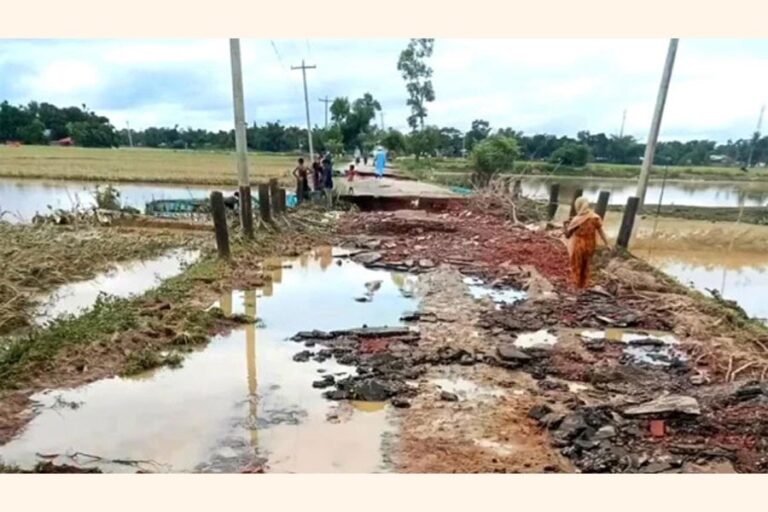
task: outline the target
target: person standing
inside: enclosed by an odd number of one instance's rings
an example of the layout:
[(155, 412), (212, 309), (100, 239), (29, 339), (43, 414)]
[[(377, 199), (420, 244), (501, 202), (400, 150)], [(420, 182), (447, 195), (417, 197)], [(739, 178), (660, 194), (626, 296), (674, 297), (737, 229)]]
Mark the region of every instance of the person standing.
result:
[(347, 181), (351, 182), (354, 181), (355, 173), (355, 165), (351, 163), (347, 172)]
[(309, 193), (309, 188), (308, 177), (309, 169), (304, 164), (304, 159), (299, 157), (297, 167), (293, 171), (293, 176), (295, 177), (297, 185), (296, 192), (297, 198), (303, 200), (307, 198)]
[(316, 194), (322, 191), (324, 187), (324, 179), (323, 172), (322, 157), (319, 152), (315, 157), (312, 166), (313, 186), (313, 190)]
[(323, 168), (324, 188), (328, 191), (333, 190), (333, 180), (332, 176), (333, 172), (333, 166), (332, 159), (330, 153), (326, 153), (325, 157), (323, 161)]
[(378, 178), (382, 178), (384, 174), (384, 170), (386, 165), (386, 154), (384, 150), (385, 149), (381, 149), (377, 152), (375, 161), (376, 177)]
[(565, 233), (570, 261), (571, 271), (574, 284), (579, 290), (587, 287), (589, 282), (591, 261), (596, 249), (598, 235), (607, 247), (611, 247), (602, 228), (602, 219), (590, 207), (589, 201), (583, 197), (579, 197), (574, 204), (576, 215), (566, 224)]

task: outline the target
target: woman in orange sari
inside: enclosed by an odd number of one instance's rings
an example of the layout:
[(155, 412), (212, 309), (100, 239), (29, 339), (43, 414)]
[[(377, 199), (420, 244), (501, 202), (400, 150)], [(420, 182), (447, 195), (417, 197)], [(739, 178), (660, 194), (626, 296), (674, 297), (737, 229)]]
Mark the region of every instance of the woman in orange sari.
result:
[(566, 226), (565, 233), (573, 279), (577, 288), (582, 289), (586, 288), (589, 281), (591, 260), (596, 249), (598, 235), (606, 246), (610, 246), (602, 227), (602, 219), (590, 207), (588, 200), (580, 196), (574, 203), (576, 214)]

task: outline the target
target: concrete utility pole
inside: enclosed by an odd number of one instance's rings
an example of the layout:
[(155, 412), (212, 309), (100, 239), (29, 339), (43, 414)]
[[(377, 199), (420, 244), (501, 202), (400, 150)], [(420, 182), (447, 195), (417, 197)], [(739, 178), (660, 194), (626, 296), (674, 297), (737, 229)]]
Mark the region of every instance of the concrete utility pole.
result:
[(625, 126), (626, 116), (626, 114), (627, 112), (625, 108), (623, 111), (622, 121), (620, 130), (619, 134), (619, 138), (622, 138), (623, 136)]
[(765, 108), (765, 104), (761, 108), (756, 128), (755, 134), (753, 135), (753, 139), (750, 150), (747, 164), (747, 168), (751, 167), (756, 143), (759, 141), (762, 124)]
[(253, 238), (253, 223), (251, 207), (251, 193), (247, 155), (246, 127), (240, 49), (239, 39), (230, 39), (230, 48), (234, 117), (236, 150), (241, 224), (245, 238)]
[(329, 103), (333, 100), (330, 100), (327, 96), (324, 98), (320, 98), (319, 101), (324, 103), (325, 105), (325, 127), (327, 130), (328, 126), (328, 107)]
[(383, 131), (385, 130), (384, 119), (384, 112), (382, 111), (380, 111), (381, 126), (381, 130)]
[(646, 193), (650, 172), (652, 167), (655, 154), (655, 150), (659, 132), (666, 99), (678, 44), (678, 39), (674, 38), (670, 40), (665, 64), (659, 89), (650, 131), (647, 142), (636, 194), (639, 200), (639, 205), (642, 209)]
[(304, 91), (306, 114), (308, 136), (309, 148), (309, 154), (310, 162), (314, 157), (314, 153), (309, 109), (307, 85), (306, 74), (306, 69), (316, 69), (315, 65), (307, 66), (303, 59), (301, 66), (292, 66), (290, 69), (295, 70), (301, 69), (302, 71)]
[(132, 135), (129, 123), (130, 122), (126, 121), (126, 125), (128, 138), (129, 142), (129, 147), (133, 147)]

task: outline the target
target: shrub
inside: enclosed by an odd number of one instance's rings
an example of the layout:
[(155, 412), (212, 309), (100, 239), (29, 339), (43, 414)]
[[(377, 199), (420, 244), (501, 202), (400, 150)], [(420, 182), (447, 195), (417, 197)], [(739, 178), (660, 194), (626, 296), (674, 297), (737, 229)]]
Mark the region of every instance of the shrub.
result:
[(488, 183), (492, 176), (497, 173), (513, 170), (515, 161), (519, 156), (519, 148), (516, 139), (503, 136), (491, 136), (475, 145), (471, 154), (471, 160), (474, 170), (473, 178), (475, 182), (481, 185)]

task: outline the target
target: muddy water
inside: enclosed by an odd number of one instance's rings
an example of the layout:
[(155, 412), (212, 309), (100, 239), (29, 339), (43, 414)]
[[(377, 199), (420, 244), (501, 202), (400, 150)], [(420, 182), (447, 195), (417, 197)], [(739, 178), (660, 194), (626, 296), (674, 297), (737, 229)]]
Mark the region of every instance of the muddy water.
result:
[[(662, 202), (666, 205), (737, 207), (743, 202), (744, 206), (760, 206), (768, 203), (768, 182), (739, 182), (667, 181), (664, 187)], [(601, 178), (589, 179), (579, 179), (559, 178), (553, 179), (528, 177), (523, 179), (523, 194), (540, 199), (548, 199), (550, 183), (560, 183), (560, 202), (569, 202), (576, 189), (583, 189), (584, 196), (595, 202), (600, 190), (611, 191), (610, 204), (625, 205), (628, 197), (635, 195), (637, 186), (637, 180), (612, 179)], [(657, 204), (661, 196), (662, 184), (659, 180), (649, 182), (646, 199), (646, 204)]]
[[(301, 330), (350, 328), (364, 325), (396, 325), (402, 312), (415, 309), (417, 302), (401, 293), (402, 277), (367, 269), (348, 260), (335, 257), (329, 247), (298, 258), (267, 262), (266, 268), (274, 267), (272, 284), (261, 289), (225, 293), (217, 304), (227, 312), (242, 312), (260, 318), (264, 326), (249, 325), (214, 339), (206, 348), (189, 354), (180, 370), (161, 369), (133, 378), (113, 378), (70, 390), (58, 390), (34, 396), (40, 411), (20, 436), (0, 448), (0, 459), (27, 467), (42, 459), (37, 454), (56, 456), (55, 461), (96, 465), (107, 471), (174, 471), (234, 472), (266, 464), (272, 472), (374, 472), (387, 470), (383, 447), (394, 428), (386, 405), (378, 403), (336, 403), (325, 400), (311, 384), (325, 374), (343, 374), (354, 370), (331, 361), (297, 363), (291, 357), (306, 347), (286, 339)], [(366, 290), (365, 283), (375, 280), (383, 281), (370, 302), (356, 303), (353, 298)], [(98, 455), (101, 459), (90, 458), (77, 452)]]
[[(0, 212), (6, 212), (2, 219), (14, 222), (27, 222), (37, 213), (46, 213), (48, 208), (69, 210), (78, 207), (89, 207), (95, 204), (93, 193), (96, 185), (107, 185), (103, 183), (51, 180), (46, 181), (38, 180), (0, 179)], [(143, 211), (146, 202), (156, 199), (204, 198), (209, 195), (211, 187), (136, 183), (115, 183), (121, 194), (120, 200), (123, 204)]]
[(157, 258), (120, 264), (110, 271), (99, 275), (92, 279), (65, 285), (57, 289), (49, 295), (38, 297), (40, 303), (35, 316), (36, 323), (42, 325), (62, 315), (78, 314), (92, 307), (96, 302), (100, 294), (124, 298), (141, 294), (157, 286), (164, 280), (181, 273), (185, 267), (198, 259), (200, 251), (177, 249)]

